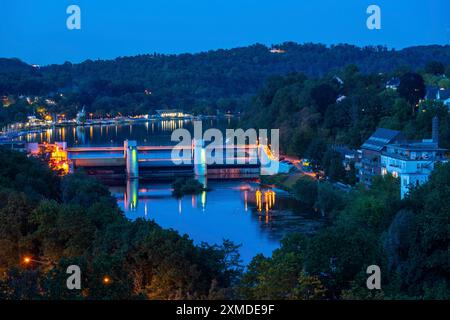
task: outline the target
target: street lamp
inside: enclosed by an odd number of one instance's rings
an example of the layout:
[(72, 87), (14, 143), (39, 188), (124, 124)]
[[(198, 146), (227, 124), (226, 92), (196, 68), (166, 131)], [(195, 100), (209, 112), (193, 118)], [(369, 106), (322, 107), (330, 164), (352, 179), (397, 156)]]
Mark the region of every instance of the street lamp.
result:
[(53, 263), (44, 261), (33, 259), (32, 257), (28, 256), (24, 256), (22, 260), (25, 265), (30, 265), (32, 262), (44, 265), (50, 265)]
[(110, 284), (111, 281), (109, 277), (108, 276), (104, 276), (103, 279), (103, 284), (107, 285)]

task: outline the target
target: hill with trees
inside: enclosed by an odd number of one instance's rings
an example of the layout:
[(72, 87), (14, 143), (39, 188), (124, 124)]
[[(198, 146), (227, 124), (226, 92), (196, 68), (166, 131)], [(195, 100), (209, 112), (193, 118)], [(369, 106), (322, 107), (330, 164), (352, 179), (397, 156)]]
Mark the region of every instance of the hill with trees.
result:
[[(100, 115), (121, 113), (128, 114), (148, 113), (154, 110), (166, 107), (179, 108), (195, 112), (215, 113), (217, 109), (224, 111), (239, 111), (244, 109), (247, 98), (257, 92), (270, 76), (299, 72), (314, 78), (323, 76), (334, 70), (340, 69), (350, 64), (356, 65), (362, 73), (385, 73), (413, 71), (424, 68), (429, 61), (436, 61), (437, 65), (431, 66), (433, 72), (440, 68), (450, 65), (450, 46), (427, 46), (413, 47), (400, 50), (391, 50), (381, 46), (362, 48), (346, 44), (327, 46), (320, 44), (300, 44), (289, 42), (272, 47), (281, 50), (276, 53), (271, 52), (270, 48), (260, 44), (235, 49), (211, 51), (193, 54), (166, 55), (157, 53), (130, 57), (122, 57), (112, 60), (89, 60), (76, 64), (68, 62), (61, 65), (52, 65), (39, 67), (28, 65), (16, 59), (0, 59), (0, 95), (17, 95), (55, 96), (60, 111), (73, 115), (81, 105), (86, 105), (89, 112), (93, 112)], [(61, 92), (65, 98), (60, 97)]]
[[(379, 127), (402, 131), (408, 139), (418, 140), (431, 138), (432, 118), (438, 115), (440, 123), (440, 147), (450, 148), (450, 121), (449, 108), (439, 101), (425, 100), (426, 86), (425, 79), (432, 75), (425, 73), (406, 72), (398, 75), (400, 84), (397, 90), (387, 88), (386, 84), (393, 74), (366, 74), (359, 71), (357, 66), (350, 65), (340, 70), (331, 72), (320, 78), (311, 78), (302, 73), (294, 73), (284, 76), (275, 76), (270, 78), (262, 90), (252, 98), (243, 114), (241, 125), (254, 128), (280, 128), (280, 147), (283, 153), (310, 159), (316, 165), (325, 169), (325, 174), (333, 180), (343, 180), (348, 183), (355, 180), (347, 176), (341, 165), (341, 158), (332, 147), (343, 145), (357, 150), (367, 138)], [(445, 76), (441, 75), (441, 79), (448, 80)]]

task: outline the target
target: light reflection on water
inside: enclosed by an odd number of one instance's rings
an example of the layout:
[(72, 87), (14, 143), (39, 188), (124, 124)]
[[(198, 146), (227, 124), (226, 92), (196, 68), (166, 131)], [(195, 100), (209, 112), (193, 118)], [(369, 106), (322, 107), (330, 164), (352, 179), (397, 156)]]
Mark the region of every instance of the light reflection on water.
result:
[[(35, 142), (47, 142), (52, 143), (56, 141), (66, 141), (69, 147), (82, 146), (122, 146), (124, 140), (128, 139), (137, 141), (139, 145), (161, 145), (174, 144), (170, 140), (170, 135), (176, 129), (185, 128), (193, 132), (193, 122), (190, 120), (162, 120), (160, 121), (153, 121), (139, 122), (131, 124), (117, 124), (93, 125), (66, 127), (57, 127), (39, 132), (31, 132), (19, 138), (18, 141)], [(214, 127), (221, 129), (230, 128), (234, 122), (225, 122), (222, 120), (203, 121), (203, 128), (206, 129)]]
[[(119, 206), (123, 209), (127, 217), (131, 219), (142, 218), (154, 220), (163, 227), (176, 230), (183, 234), (187, 234), (197, 243), (206, 242), (212, 244), (220, 244), (224, 238), (243, 245), (240, 250), (244, 263), (248, 263), (256, 254), (261, 253), (268, 256), (279, 246), (279, 242), (283, 236), (291, 232), (313, 233), (321, 224), (319, 219), (311, 214), (303, 214), (295, 211), (296, 203), (284, 191), (264, 188), (260, 189), (259, 184), (251, 181), (209, 181), (208, 186), (211, 191), (191, 196), (185, 196), (180, 199), (173, 197), (170, 183), (152, 183), (140, 184), (136, 181), (122, 187), (111, 187), (112, 193), (117, 197)], [(259, 191), (262, 195), (258, 201)]]
[[(279, 246), (279, 242), (285, 234), (294, 232), (311, 233), (321, 226), (320, 218), (304, 212), (294, 200), (280, 190), (261, 189), (255, 181), (224, 180), (208, 181), (208, 187), (212, 190), (196, 196), (187, 196), (177, 199), (172, 197), (171, 182), (143, 183), (136, 180), (118, 187), (111, 187), (112, 193), (117, 197), (119, 206), (123, 209), (128, 218), (133, 219), (140, 217), (154, 220), (163, 227), (176, 230), (183, 234), (187, 234), (197, 243), (204, 242), (220, 244), (224, 238), (243, 245), (240, 250), (243, 260), (247, 264), (258, 252), (268, 256)], [(173, 129), (182, 128), (192, 130), (192, 122), (188, 120), (168, 120), (166, 121), (151, 121), (142, 123), (115, 125), (99, 125), (48, 129), (42, 132), (30, 133), (22, 137), (21, 141), (34, 142), (45, 142), (66, 141), (69, 146), (122, 146), (125, 139), (136, 140), (139, 145), (163, 145), (174, 144), (169, 140)], [(223, 123), (211, 120), (202, 122), (204, 129), (212, 127), (223, 129), (233, 124), (229, 122)]]

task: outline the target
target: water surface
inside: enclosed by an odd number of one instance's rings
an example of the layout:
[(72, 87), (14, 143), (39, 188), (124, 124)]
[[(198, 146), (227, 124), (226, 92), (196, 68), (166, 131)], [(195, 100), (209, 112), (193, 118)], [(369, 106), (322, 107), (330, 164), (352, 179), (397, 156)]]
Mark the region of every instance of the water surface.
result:
[[(210, 244), (221, 244), (225, 238), (241, 245), (240, 252), (244, 263), (248, 263), (255, 255), (261, 253), (268, 256), (280, 245), (280, 240), (286, 235), (293, 232), (312, 233), (322, 225), (318, 216), (301, 209), (298, 203), (283, 191), (260, 186), (257, 181), (241, 180), (208, 180), (207, 184), (211, 191), (194, 196), (186, 196), (179, 199), (172, 196), (171, 182), (151, 181), (144, 182), (135, 180), (109, 188), (128, 218), (133, 219), (140, 217), (153, 220), (165, 228), (171, 228), (189, 236), (196, 243), (206, 242)], [(193, 122), (185, 120), (169, 120), (119, 125), (98, 125), (79, 127), (53, 128), (40, 133), (31, 133), (21, 137), (21, 141), (36, 142), (66, 141), (69, 146), (121, 146), (126, 139), (137, 140), (139, 145), (167, 145), (174, 144), (170, 138), (172, 131), (178, 128), (185, 128), (192, 132)], [(203, 122), (204, 129), (212, 127), (223, 129), (233, 126), (232, 121), (207, 120)]]

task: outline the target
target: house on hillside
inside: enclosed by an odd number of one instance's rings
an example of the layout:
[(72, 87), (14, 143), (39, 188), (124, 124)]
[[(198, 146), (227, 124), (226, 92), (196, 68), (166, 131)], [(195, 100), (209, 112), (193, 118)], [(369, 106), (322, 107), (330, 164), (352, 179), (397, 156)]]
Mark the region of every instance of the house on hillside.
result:
[(351, 169), (351, 165), (354, 164), (359, 161), (359, 154), (357, 150), (353, 150), (343, 145), (336, 145), (332, 147), (340, 156), (342, 160), (342, 164), (344, 167), (346, 171), (352, 170)]
[(439, 89), (437, 93), (437, 100), (442, 101), (444, 105), (448, 107), (450, 110), (450, 89)]
[(427, 89), (425, 99), (427, 100), (431, 100), (440, 101), (446, 106), (450, 109), (450, 89), (438, 88), (440, 87), (434, 86), (428, 86)]
[(338, 104), (344, 101), (347, 97), (344, 95), (339, 95), (336, 100), (337, 105)]
[(448, 161), (445, 155), (446, 149), (439, 148), (438, 123), (438, 117), (433, 118), (433, 128), (432, 139), (426, 139), (416, 142), (409, 141), (400, 143), (389, 143), (381, 153), (381, 175), (390, 174), (399, 179), (401, 187), (400, 194), (402, 199), (407, 195), (411, 187), (419, 186), (427, 181), (431, 173), (434, 169), (437, 163)]
[(400, 85), (400, 79), (398, 78), (391, 78), (390, 80), (386, 82), (386, 89), (398, 90), (398, 89)]
[(385, 151), (388, 144), (396, 143), (400, 143), (405, 141), (403, 134), (399, 131), (382, 128), (378, 128), (364, 143), (361, 147), (361, 160), (356, 165), (358, 181), (370, 186), (371, 185), (373, 176), (380, 175), (381, 173), (381, 154)]
[(273, 48), (269, 50), (271, 52), (269, 53), (280, 54), (284, 54), (286, 51), (282, 49), (277, 48)]
[(340, 87), (344, 86), (345, 82), (338, 76), (336, 74), (333, 78), (333, 82), (334, 80)]
[(439, 87), (435, 86), (428, 86), (427, 85), (426, 90), (425, 100), (436, 100), (437, 94), (438, 90), (439, 92)]

